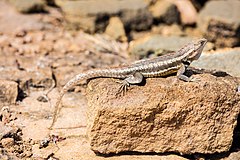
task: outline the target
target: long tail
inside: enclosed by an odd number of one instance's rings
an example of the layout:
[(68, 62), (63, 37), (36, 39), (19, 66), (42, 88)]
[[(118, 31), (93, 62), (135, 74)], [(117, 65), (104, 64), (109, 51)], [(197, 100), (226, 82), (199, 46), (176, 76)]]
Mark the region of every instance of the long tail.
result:
[[(74, 77), (69, 81), (68, 81), (60, 92), (60, 94), (54, 106), (54, 108), (53, 119), (51, 124), (49, 128), (50, 129), (52, 129), (57, 119), (57, 116), (60, 108), (59, 106), (62, 98), (67, 91), (72, 88), (80, 82), (84, 80), (92, 79), (93, 78), (106, 77), (121, 78), (125, 78), (125, 76), (123, 76), (129, 72), (129, 70), (120, 69), (116, 68), (117, 69), (106, 69), (92, 70), (79, 74)], [(122, 72), (122, 74), (119, 74), (119, 72)]]

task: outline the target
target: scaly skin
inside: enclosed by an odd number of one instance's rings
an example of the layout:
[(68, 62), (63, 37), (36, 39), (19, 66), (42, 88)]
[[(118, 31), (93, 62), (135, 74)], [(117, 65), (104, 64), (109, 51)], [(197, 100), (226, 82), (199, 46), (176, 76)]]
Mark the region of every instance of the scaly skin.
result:
[(53, 120), (50, 128), (51, 130), (56, 121), (60, 103), (62, 98), (67, 91), (76, 85), (81, 81), (95, 78), (106, 77), (112, 78), (123, 79), (123, 89), (124, 89), (131, 84), (138, 84), (142, 82), (143, 78), (148, 77), (156, 77), (165, 76), (169, 75), (173, 73), (177, 73), (177, 77), (181, 80), (186, 81), (191, 81), (191, 78), (184, 75), (186, 68), (190, 65), (192, 61), (197, 60), (200, 56), (204, 47), (207, 42), (207, 39), (199, 39), (199, 40), (187, 44), (177, 51), (172, 53), (155, 58), (137, 61), (131, 64), (115, 68), (105, 69), (101, 69), (91, 70), (77, 75), (69, 81), (66, 84), (60, 92), (60, 96), (59, 96), (55, 105), (54, 104), (55, 112), (54, 110)]

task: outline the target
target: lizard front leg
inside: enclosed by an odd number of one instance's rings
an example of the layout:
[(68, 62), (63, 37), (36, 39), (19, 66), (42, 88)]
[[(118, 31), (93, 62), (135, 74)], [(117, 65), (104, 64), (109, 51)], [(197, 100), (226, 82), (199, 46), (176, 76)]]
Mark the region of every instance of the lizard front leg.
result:
[(192, 82), (198, 80), (192, 77), (188, 77), (185, 75), (184, 74), (189, 65), (189, 64), (187, 61), (186, 63), (182, 63), (180, 68), (177, 73), (177, 75), (178, 79), (179, 79), (186, 82)]
[(189, 82), (193, 79), (191, 78), (190, 78), (185, 75), (184, 74), (186, 70), (186, 68), (190, 65), (188, 63), (186, 64), (182, 63), (180, 68), (177, 73), (177, 78), (181, 80), (187, 82)]
[(138, 84), (142, 82), (143, 80), (143, 75), (139, 72), (135, 72), (134, 74), (130, 75), (122, 81), (121, 80), (121, 85), (119, 89), (118, 93), (124, 93), (128, 90), (127, 89), (130, 85), (131, 84)]

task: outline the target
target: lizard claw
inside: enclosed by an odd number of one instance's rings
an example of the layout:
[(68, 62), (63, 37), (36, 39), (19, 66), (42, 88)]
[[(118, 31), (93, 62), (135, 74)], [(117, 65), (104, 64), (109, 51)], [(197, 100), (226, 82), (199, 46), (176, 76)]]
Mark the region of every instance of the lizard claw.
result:
[(201, 81), (200, 78), (192, 77), (190, 77), (188, 81), (189, 82), (200, 82)]
[(128, 88), (130, 85), (127, 81), (123, 80), (123, 81), (117, 83), (121, 83), (121, 84), (116, 95), (123, 94), (121, 95), (125, 95), (126, 91), (127, 93)]

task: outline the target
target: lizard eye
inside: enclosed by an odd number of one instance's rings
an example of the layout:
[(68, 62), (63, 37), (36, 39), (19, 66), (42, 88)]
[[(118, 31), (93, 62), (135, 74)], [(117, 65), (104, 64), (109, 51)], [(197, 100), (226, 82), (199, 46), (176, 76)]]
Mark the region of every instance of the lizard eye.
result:
[(205, 45), (203, 44), (207, 43), (207, 39), (201, 39), (200, 42), (201, 45)]
[(190, 64), (190, 62), (188, 61), (183, 61), (183, 63), (185, 66), (189, 66)]

